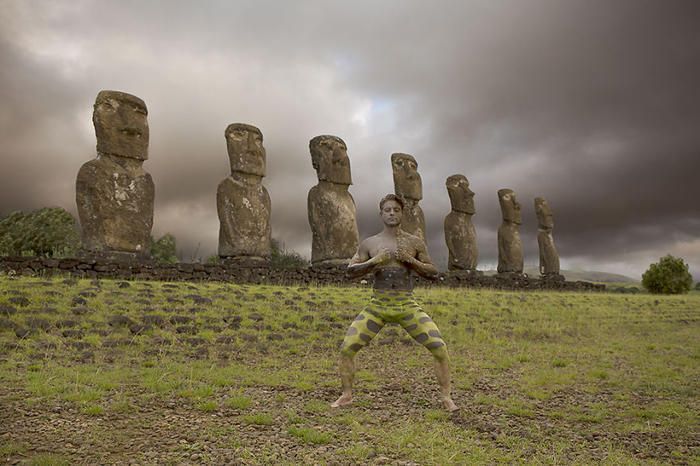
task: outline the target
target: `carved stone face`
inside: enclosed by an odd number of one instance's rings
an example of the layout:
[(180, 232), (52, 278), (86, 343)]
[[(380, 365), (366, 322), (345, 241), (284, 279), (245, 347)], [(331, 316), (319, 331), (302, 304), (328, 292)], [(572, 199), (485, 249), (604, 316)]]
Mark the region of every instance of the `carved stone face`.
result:
[(501, 207), (503, 220), (509, 222), (519, 225), (521, 224), (521, 207), (517, 200), (513, 191), (509, 189), (502, 189), (498, 191), (499, 202)]
[(417, 163), (414, 157), (408, 154), (394, 153), (391, 157), (395, 193), (402, 196), (406, 199), (416, 200), (417, 201), (422, 199), (422, 181), (417, 169)]
[(266, 152), (263, 146), (263, 137), (261, 131), (254, 126), (241, 123), (235, 123), (230, 125), (226, 128), (225, 135), (230, 163), (231, 168), (231, 172), (237, 172), (264, 177), (266, 170)]
[(319, 180), (346, 185), (352, 184), (349, 158), (347, 154), (347, 147), (343, 140), (335, 136), (328, 135), (316, 136), (311, 140), (309, 146), (312, 159), (312, 164), (317, 173)]
[(402, 218), (403, 210), (401, 206), (397, 201), (391, 200), (387, 200), (381, 207), (380, 215), (384, 224), (388, 226), (396, 226), (400, 225)]
[(146, 160), (148, 156), (149, 130), (147, 119), (147, 109), (145, 103), (139, 98), (130, 94), (117, 91), (100, 91), (94, 104), (93, 119), (97, 141), (97, 149), (98, 153), (141, 160)]
[(446, 185), (453, 210), (466, 213), (472, 215), (475, 213), (474, 198), (474, 193), (469, 187), (469, 183), (466, 177), (462, 175), (452, 175), (446, 179)]
[(535, 209), (538, 221), (539, 228), (547, 230), (553, 229), (554, 224), (553, 219), (553, 215), (551, 210), (547, 202), (544, 198), (538, 197), (534, 201), (535, 205)]

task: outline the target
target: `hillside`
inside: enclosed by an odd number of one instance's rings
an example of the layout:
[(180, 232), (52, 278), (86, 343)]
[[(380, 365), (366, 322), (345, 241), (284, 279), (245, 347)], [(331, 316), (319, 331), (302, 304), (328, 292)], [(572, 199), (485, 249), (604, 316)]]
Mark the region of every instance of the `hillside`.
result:
[(694, 463), (700, 453), (698, 436), (700, 295), (668, 296), (420, 288), (415, 295), (440, 328), (452, 358), (453, 398), (462, 411), (451, 415), (441, 409), (429, 353), (396, 325), (387, 325), (359, 355), (354, 405), (334, 410), (328, 404), (340, 394), (337, 368), (338, 346), (354, 316), (365, 307), (371, 290), (351, 287), (296, 287), (238, 285), (230, 283), (175, 283), (103, 280), (11, 278), (0, 275), (0, 457), (9, 464), (357, 464), (418, 465), (519, 463), (582, 464)]

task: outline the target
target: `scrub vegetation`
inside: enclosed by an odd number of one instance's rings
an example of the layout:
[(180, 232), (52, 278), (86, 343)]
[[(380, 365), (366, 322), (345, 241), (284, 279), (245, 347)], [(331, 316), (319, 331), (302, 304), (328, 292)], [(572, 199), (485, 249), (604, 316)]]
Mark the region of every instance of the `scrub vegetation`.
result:
[(454, 415), (442, 411), (430, 353), (410, 340), (400, 327), (388, 325), (357, 358), (358, 369), (353, 406), (332, 410), (328, 404), (338, 396), (337, 351), (347, 327), (372, 293), (368, 288), (255, 286), (220, 283), (177, 283), (0, 276), (0, 459), (31, 464), (175, 463), (294, 464), (383, 464), (604, 463), (621, 464), (696, 463), (700, 461), (699, 419), (700, 405), (700, 292), (679, 296), (640, 294), (529, 292), (459, 289), (417, 289), (417, 298), (439, 326), (452, 356), (454, 401), (463, 409)]

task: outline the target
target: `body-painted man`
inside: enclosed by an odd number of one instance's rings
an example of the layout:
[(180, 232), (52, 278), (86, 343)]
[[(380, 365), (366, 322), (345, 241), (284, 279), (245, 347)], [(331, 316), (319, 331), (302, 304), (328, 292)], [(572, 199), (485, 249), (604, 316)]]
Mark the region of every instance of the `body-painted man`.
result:
[(348, 330), (341, 347), (340, 370), (343, 394), (330, 406), (338, 407), (350, 404), (352, 400), (352, 387), (355, 371), (354, 358), (357, 352), (369, 343), (387, 322), (399, 323), (416, 341), (426, 347), (434, 357), (436, 374), (440, 387), (442, 403), (447, 410), (454, 411), (458, 409), (451, 398), (448, 350), (435, 323), (419, 306), (412, 296), (413, 284), (412, 273), (416, 273), (427, 278), (435, 277), (437, 271), (430, 258), (423, 240), (402, 230), (401, 225), (404, 202), (402, 198), (390, 193), (380, 201), (380, 213), (384, 226), (383, 231), (361, 242), (358, 251), (349, 263), (347, 272), (350, 277), (358, 277), (370, 273), (374, 273), (374, 290), (370, 303), (355, 319)]

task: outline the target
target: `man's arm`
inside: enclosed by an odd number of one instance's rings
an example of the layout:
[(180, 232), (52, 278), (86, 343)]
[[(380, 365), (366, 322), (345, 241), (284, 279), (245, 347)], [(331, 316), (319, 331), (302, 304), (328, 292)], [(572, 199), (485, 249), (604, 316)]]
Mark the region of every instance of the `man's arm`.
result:
[(361, 243), (357, 252), (350, 262), (346, 271), (346, 275), (351, 278), (356, 278), (369, 273), (373, 272), (375, 268), (383, 263), (390, 258), (389, 252), (384, 248), (380, 253), (373, 257), (370, 257), (369, 249), (365, 240)]
[(400, 245), (396, 252), (396, 259), (406, 264), (417, 273), (425, 278), (432, 279), (436, 277), (438, 273), (438, 271), (428, 253), (424, 241), (418, 240), (414, 242), (415, 251), (416, 249), (415, 255), (410, 255), (408, 246)]

